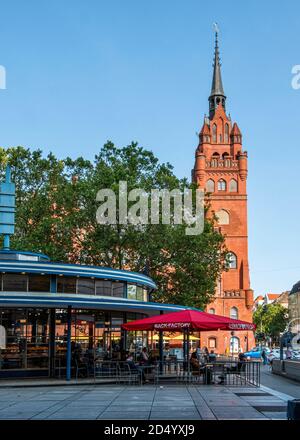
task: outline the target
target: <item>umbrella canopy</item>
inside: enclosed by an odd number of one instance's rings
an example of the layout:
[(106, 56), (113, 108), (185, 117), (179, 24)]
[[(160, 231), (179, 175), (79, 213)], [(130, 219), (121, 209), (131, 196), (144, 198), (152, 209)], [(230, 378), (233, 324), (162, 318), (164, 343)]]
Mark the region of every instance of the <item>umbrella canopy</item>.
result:
[(162, 315), (155, 316), (130, 322), (122, 325), (125, 330), (150, 330), (169, 331), (174, 330), (178, 331), (189, 330), (199, 330), (203, 331), (208, 330), (233, 330), (237, 331), (242, 330), (255, 330), (255, 324), (231, 318), (195, 310), (184, 310), (182, 311), (174, 312)]

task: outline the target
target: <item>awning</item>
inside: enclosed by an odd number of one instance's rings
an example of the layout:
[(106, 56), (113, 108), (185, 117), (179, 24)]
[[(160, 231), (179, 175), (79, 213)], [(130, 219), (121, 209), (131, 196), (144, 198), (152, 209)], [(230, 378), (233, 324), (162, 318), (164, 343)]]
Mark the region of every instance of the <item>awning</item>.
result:
[(149, 330), (168, 331), (201, 330), (199, 331), (226, 330), (238, 331), (247, 330), (255, 330), (256, 326), (255, 324), (231, 318), (199, 311), (187, 309), (189, 310), (177, 311), (175, 312), (147, 318), (130, 322), (122, 325), (125, 330)]

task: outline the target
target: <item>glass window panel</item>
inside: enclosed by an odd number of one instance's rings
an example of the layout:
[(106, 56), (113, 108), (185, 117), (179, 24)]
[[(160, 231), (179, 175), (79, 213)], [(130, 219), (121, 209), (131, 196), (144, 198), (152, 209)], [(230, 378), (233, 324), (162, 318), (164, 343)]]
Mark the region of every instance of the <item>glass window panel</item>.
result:
[(238, 187), (237, 182), (235, 179), (231, 179), (229, 183), (229, 191), (232, 192), (236, 192), (238, 191)]
[(112, 285), (111, 281), (106, 281), (97, 279), (95, 283), (96, 283), (96, 295), (112, 296)]
[(17, 274), (3, 274), (3, 290), (6, 291), (27, 291), (27, 279), (28, 279), (27, 275)]
[(93, 279), (85, 278), (78, 278), (77, 283), (77, 292), (80, 294), (85, 294), (94, 295), (95, 293), (95, 282)]
[(28, 287), (29, 291), (34, 292), (49, 292), (50, 290), (50, 278), (49, 276), (41, 275), (29, 275), (29, 285)]
[(137, 297), (137, 286), (134, 284), (127, 284), (127, 298), (130, 299), (134, 299), (134, 301)]
[(143, 291), (143, 301), (147, 302), (148, 300), (148, 293), (147, 289), (144, 288)]
[(136, 299), (142, 301), (143, 301), (143, 288), (139, 286), (137, 286), (137, 290)]
[(209, 192), (214, 192), (215, 190), (215, 184), (213, 180), (211, 179), (209, 179), (206, 183), (206, 191)]
[(75, 277), (58, 277), (57, 280), (57, 292), (60, 293), (76, 293), (76, 281), (77, 281)]
[(238, 309), (236, 307), (232, 307), (230, 310), (230, 318), (233, 319), (238, 319)]
[(112, 293), (114, 297), (123, 297), (124, 295), (124, 283), (118, 283), (114, 282), (116, 283), (112, 283)]

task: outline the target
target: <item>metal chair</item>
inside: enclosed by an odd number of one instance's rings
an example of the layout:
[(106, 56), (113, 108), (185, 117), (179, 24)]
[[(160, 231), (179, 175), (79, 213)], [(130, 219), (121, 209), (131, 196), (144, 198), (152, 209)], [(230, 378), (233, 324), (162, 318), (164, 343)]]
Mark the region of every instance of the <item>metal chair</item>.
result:
[[(87, 377), (89, 376), (89, 369), (88, 360), (84, 358), (80, 360), (75, 358), (75, 375), (77, 380), (79, 376), (80, 377)], [(83, 376), (82, 375), (83, 373)]]
[(94, 382), (96, 382), (96, 379), (100, 379), (108, 381), (118, 382), (118, 376), (119, 378), (118, 371), (117, 362), (96, 360), (94, 364)]

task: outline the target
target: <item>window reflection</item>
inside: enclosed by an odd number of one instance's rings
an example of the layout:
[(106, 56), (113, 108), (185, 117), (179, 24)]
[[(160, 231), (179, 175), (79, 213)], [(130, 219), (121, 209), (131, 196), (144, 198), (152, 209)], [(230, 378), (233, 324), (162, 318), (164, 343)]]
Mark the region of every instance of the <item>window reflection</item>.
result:
[(3, 290), (6, 291), (27, 291), (27, 276), (25, 275), (9, 273), (10, 274), (3, 274)]

